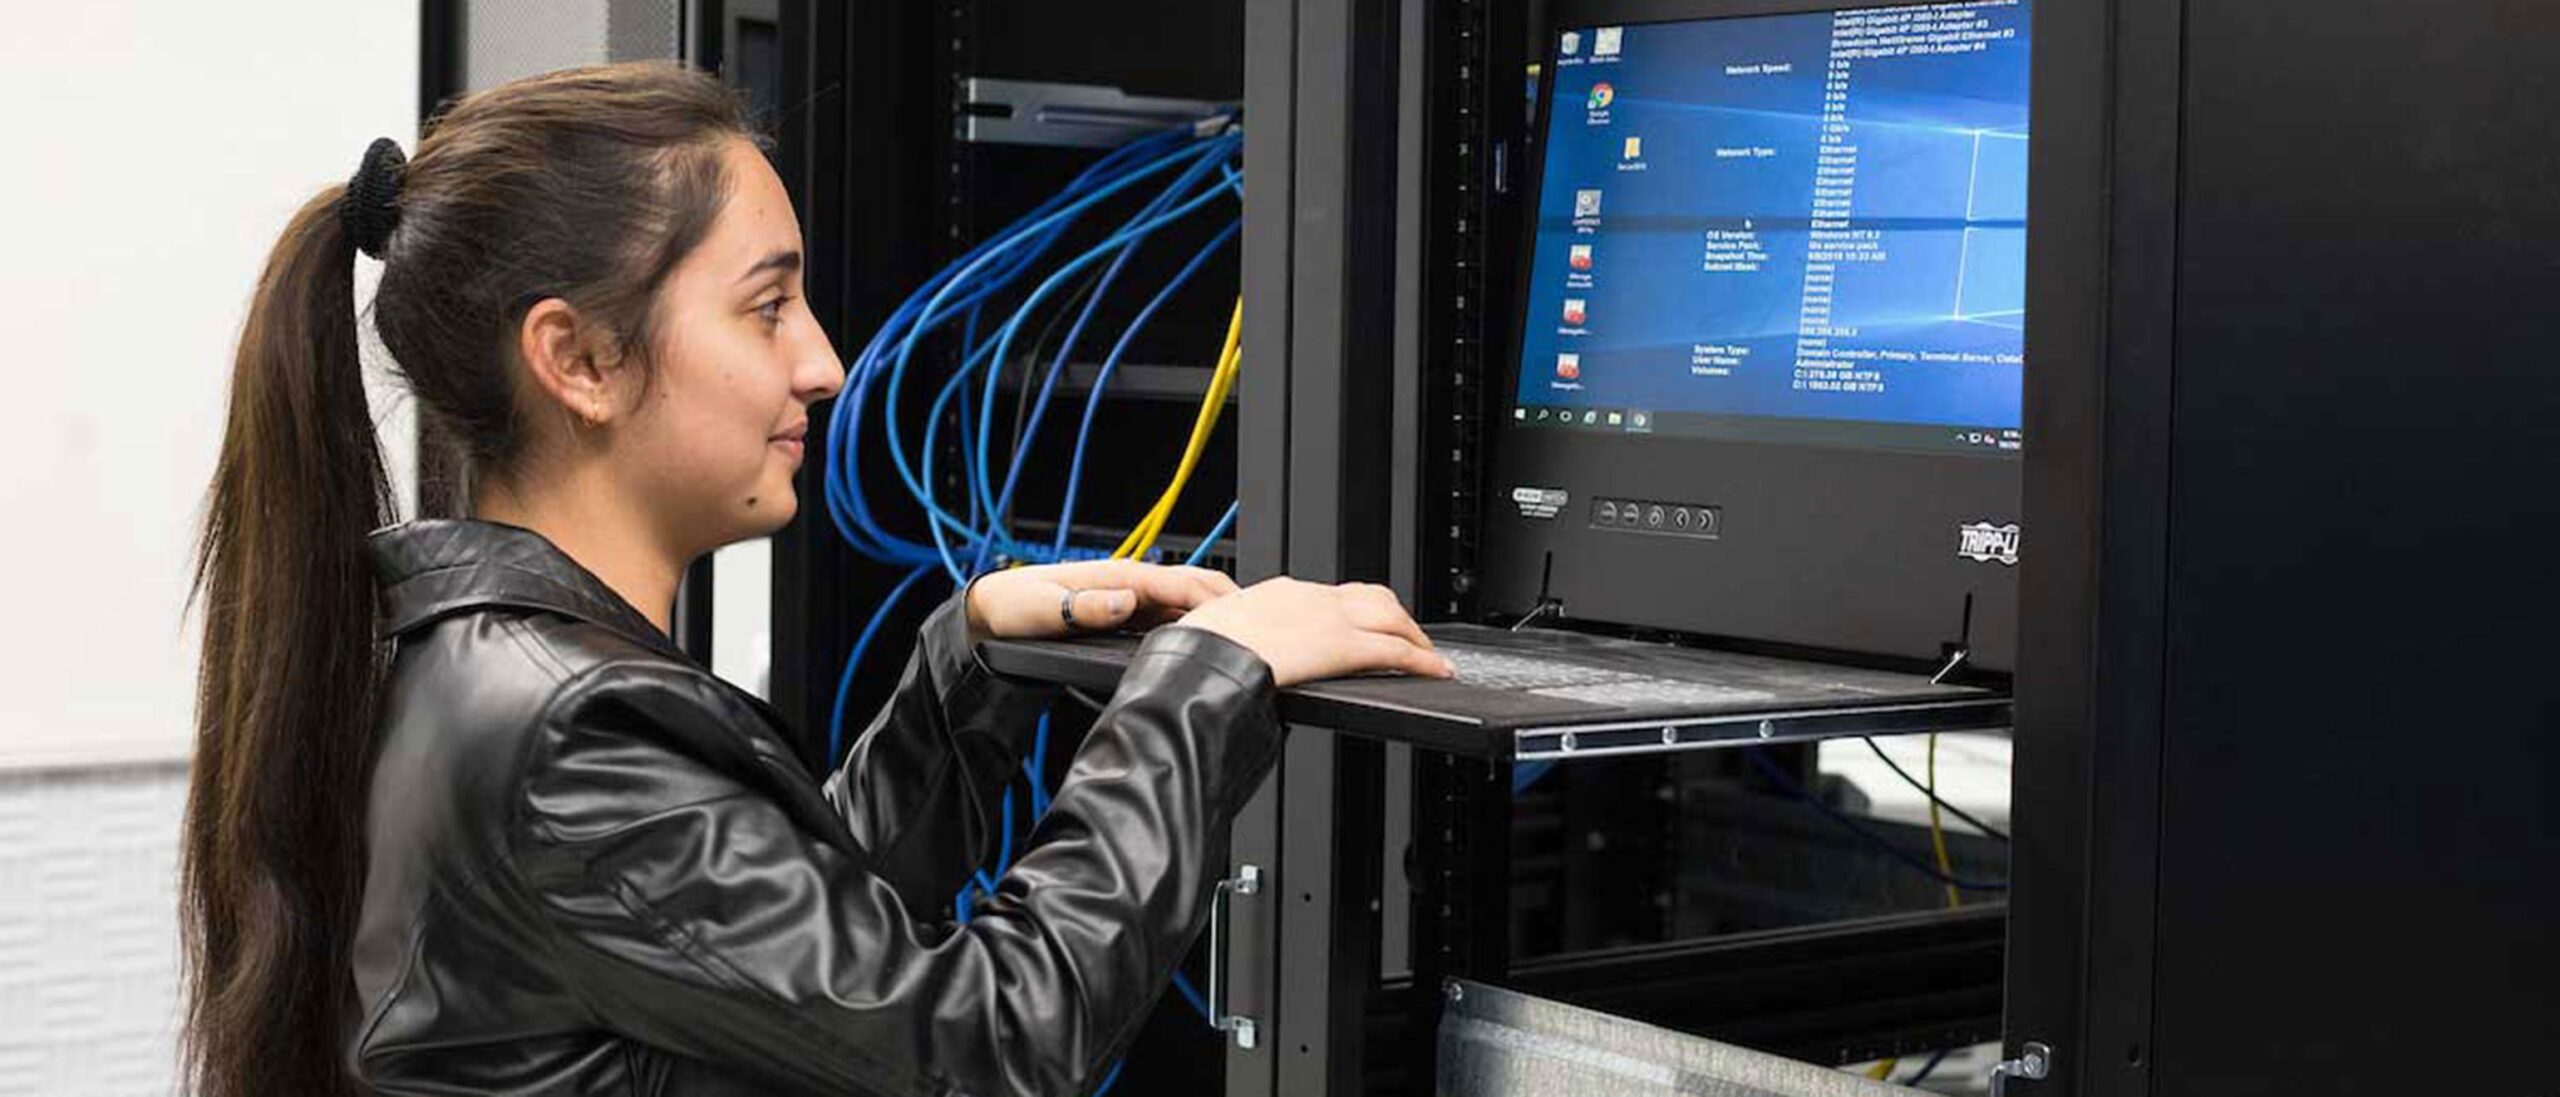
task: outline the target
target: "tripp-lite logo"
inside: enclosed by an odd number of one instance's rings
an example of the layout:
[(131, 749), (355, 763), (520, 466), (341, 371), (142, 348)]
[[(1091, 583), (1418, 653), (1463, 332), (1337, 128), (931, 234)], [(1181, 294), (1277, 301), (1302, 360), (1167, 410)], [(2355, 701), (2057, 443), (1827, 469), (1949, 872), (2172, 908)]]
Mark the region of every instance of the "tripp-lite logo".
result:
[(2012, 566), (2017, 565), (2021, 528), (2016, 523), (1994, 526), (1986, 521), (1961, 525), (1959, 529), (1959, 556), (1982, 563), (1995, 561)]
[(1514, 487), (1511, 497), (1523, 518), (1554, 519), (1569, 501), (1569, 494), (1563, 489), (1532, 486)]

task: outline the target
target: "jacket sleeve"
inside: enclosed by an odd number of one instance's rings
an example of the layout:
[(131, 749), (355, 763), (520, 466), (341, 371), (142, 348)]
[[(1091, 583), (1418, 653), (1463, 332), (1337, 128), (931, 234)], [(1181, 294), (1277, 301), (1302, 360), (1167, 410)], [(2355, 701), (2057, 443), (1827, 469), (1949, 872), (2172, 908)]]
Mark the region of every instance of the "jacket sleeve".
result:
[(784, 1085), (841, 1094), (1074, 1094), (1089, 1088), (1099, 1067), (1126, 1044), (1204, 920), (1235, 812), (1276, 759), (1281, 739), (1268, 668), (1246, 649), (1199, 629), (1167, 628), (1142, 645), (1115, 698), (1087, 738), (1029, 848), (966, 927), (919, 918), (866, 856), (799, 827), (775, 803), (663, 740), (702, 716), (683, 683), (644, 667), (619, 670), (557, 701), (547, 756), (533, 763), (510, 863), (551, 944), (538, 950), (587, 1004), (600, 1028)]
[(824, 783), (825, 796), (868, 855), (874, 869), (922, 912), (939, 910), (988, 854), (996, 801), (1028, 751), (1038, 712), (1055, 698), (1055, 688), (1005, 679), (992, 673), (977, 658), (968, 631), (964, 592), (948, 600), (927, 619), (901, 681), (889, 701), (849, 749), (843, 765)]

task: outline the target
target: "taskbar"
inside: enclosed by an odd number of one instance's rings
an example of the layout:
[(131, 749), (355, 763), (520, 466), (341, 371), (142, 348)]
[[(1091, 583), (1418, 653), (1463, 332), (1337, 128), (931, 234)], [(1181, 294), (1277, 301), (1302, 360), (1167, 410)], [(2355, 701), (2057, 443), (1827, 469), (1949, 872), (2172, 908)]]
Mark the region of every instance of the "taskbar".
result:
[(1834, 419), (1789, 418), (1625, 408), (1551, 405), (1519, 405), (1511, 410), (1513, 426), (1534, 429), (1690, 438), (1735, 442), (2009, 458), (2022, 452), (2023, 434), (2018, 427), (1988, 427)]

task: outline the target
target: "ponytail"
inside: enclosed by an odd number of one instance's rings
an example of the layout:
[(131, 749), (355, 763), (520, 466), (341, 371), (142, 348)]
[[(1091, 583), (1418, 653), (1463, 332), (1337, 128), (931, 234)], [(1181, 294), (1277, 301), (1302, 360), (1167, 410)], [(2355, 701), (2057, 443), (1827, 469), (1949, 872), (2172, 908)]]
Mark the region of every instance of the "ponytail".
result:
[(183, 836), (182, 919), (188, 977), (184, 1051), (190, 1091), (201, 1097), (241, 1097), (266, 1093), (350, 1097), (357, 1092), (339, 1061), (355, 1012), (349, 957), (364, 881), (362, 822), (384, 648), (376, 639), (375, 586), (365, 538), (390, 519), (389, 492), (364, 391), (352, 281), (355, 249), (342, 216), (342, 187), (330, 187), (305, 205), (286, 228), (259, 281), (234, 362), (226, 427), (198, 547), (194, 588), (204, 625), (196, 716), (196, 745)]
[(714, 78), (667, 63), (632, 63), (547, 73), (469, 95), (435, 118), (407, 161), (392, 140), (375, 141), (349, 185), (326, 189), (296, 214), (266, 263), (237, 351), (225, 434), (198, 549), (195, 590), (204, 625), (194, 764), (182, 846), (183, 943), (189, 972), (184, 1041), (188, 1088), (197, 1097), (355, 1097), (342, 1057), (357, 1019), (350, 963), (365, 878), (364, 821), (386, 647), (376, 641), (376, 586), (366, 536), (392, 517), (359, 361), (352, 260), (359, 249), (384, 261), (371, 316), (435, 445), (466, 457), (469, 474), (507, 474), (525, 447), (516, 370), (505, 348), (529, 301), (562, 297), (639, 349), (647, 346), (656, 287), (711, 226), (725, 194), (724, 143), (752, 136), (739, 98)]

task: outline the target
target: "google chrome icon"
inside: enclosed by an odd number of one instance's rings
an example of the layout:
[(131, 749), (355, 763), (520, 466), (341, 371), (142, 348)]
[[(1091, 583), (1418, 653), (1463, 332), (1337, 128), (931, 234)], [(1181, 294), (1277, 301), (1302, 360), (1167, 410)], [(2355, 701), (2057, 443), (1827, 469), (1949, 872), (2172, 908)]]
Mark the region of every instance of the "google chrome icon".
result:
[(1614, 87), (1605, 81), (1594, 85), (1589, 91), (1587, 103), (1588, 109), (1596, 110), (1608, 108), (1614, 102)]

